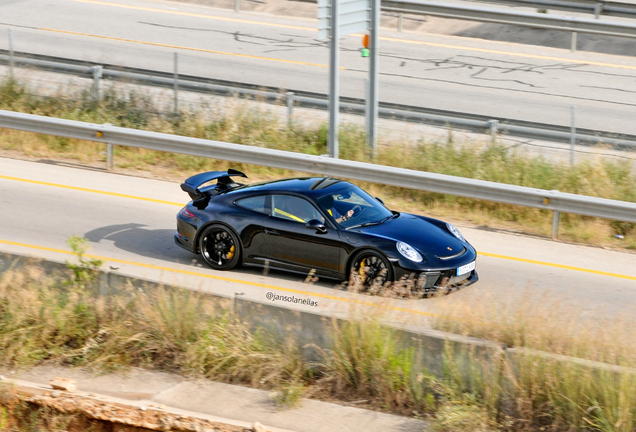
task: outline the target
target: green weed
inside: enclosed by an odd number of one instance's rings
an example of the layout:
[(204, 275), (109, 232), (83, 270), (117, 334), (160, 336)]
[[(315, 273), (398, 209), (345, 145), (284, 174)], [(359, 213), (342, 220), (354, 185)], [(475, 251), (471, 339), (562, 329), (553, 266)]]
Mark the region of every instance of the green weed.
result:
[(99, 269), (103, 263), (103, 261), (95, 258), (86, 258), (85, 254), (88, 247), (88, 240), (79, 236), (75, 235), (67, 239), (67, 242), (78, 262), (79, 263), (66, 262), (66, 267), (73, 272), (73, 277), (70, 283), (80, 287), (84, 287), (89, 283), (95, 280)]

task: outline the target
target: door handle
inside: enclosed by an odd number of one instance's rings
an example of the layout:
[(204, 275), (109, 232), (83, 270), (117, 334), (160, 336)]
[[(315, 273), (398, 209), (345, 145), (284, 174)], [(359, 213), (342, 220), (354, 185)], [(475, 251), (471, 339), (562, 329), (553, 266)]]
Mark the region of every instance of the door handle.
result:
[(267, 228), (265, 228), (264, 231), (266, 234), (275, 235), (279, 235), (281, 234), (277, 231), (273, 229)]

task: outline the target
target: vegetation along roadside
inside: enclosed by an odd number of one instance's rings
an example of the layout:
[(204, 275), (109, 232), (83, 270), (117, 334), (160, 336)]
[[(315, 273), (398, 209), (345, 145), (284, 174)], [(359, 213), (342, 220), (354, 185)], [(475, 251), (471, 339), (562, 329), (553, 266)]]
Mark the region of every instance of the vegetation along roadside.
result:
[[(198, 107), (182, 111), (177, 115), (161, 113), (170, 110), (146, 94), (113, 86), (106, 90), (99, 102), (93, 99), (88, 89), (80, 92), (61, 89), (55, 97), (37, 97), (30, 92), (28, 84), (6, 78), (0, 85), (0, 109), (50, 116), (96, 123), (109, 123), (119, 126), (319, 155), (326, 153), (327, 128), (325, 124), (314, 127), (286, 123), (270, 110), (238, 99), (223, 104), (202, 102)], [(364, 132), (360, 127), (344, 124), (340, 131), (341, 157), (345, 159), (367, 161), (411, 169), (605, 198), (636, 202), (636, 171), (631, 160), (582, 162), (573, 166), (551, 163), (540, 157), (533, 157), (501, 144), (429, 141), (423, 138), (415, 146), (385, 136), (375, 159), (368, 155)], [(383, 196), (391, 207), (462, 221), (475, 226), (505, 229), (540, 235), (550, 235), (552, 213), (543, 210), (372, 184), (363, 186), (372, 192)], [(0, 151), (6, 154), (28, 157), (51, 157), (74, 160), (87, 164), (103, 164), (105, 157), (104, 144), (3, 129), (0, 133)], [(168, 179), (180, 180), (196, 172), (228, 168), (228, 162), (134, 148), (115, 147), (115, 169), (149, 174)], [(562, 218), (560, 236), (563, 240), (636, 249), (636, 224), (565, 214)], [(232, 164), (236, 168), (248, 172), (253, 179), (269, 179), (297, 173), (267, 167)]]
[[(132, 367), (148, 368), (269, 390), (280, 409), (292, 408), (308, 397), (339, 402), (365, 401), (355, 406), (430, 419), (432, 431), (588, 431), (635, 431), (636, 399), (636, 376), (633, 372), (636, 342), (628, 320), (576, 319), (576, 327), (568, 314), (558, 314), (565, 308), (555, 297), (518, 298), (502, 289), (497, 301), (467, 290), (468, 296), (453, 295), (441, 298), (436, 327), (507, 344), (508, 350), (491, 350), (488, 355), (470, 349), (458, 355), (457, 346), (448, 344), (442, 356), (443, 369), (434, 373), (424, 368), (421, 347), (412, 345), (399, 331), (382, 325), (383, 310), (372, 316), (352, 308), (348, 319), (326, 322), (329, 346), (300, 345), (292, 337), (282, 340), (265, 327), (252, 328), (236, 319), (228, 304), (197, 292), (173, 288), (118, 288), (105, 297), (95, 280), (99, 262), (85, 258), (86, 241), (76, 237), (68, 241), (76, 255), (76, 263), (68, 264), (66, 273), (53, 277), (36, 266), (3, 273), (0, 279), (0, 364), (16, 369), (45, 364), (87, 367), (103, 372)], [(605, 361), (605, 367), (598, 367), (592, 361)], [(578, 357), (578, 362), (564, 356)]]

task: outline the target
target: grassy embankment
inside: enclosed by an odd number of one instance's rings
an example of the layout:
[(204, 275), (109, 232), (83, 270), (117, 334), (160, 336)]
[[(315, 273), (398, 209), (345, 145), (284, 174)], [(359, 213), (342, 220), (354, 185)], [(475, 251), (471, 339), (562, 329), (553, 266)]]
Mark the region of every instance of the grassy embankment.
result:
[[(164, 107), (145, 94), (132, 92), (126, 94), (113, 88), (105, 92), (102, 102), (94, 103), (88, 92), (68, 94), (60, 90), (59, 97), (40, 98), (30, 95), (27, 85), (14, 81), (4, 80), (0, 86), (0, 109), (127, 127), (312, 154), (326, 154), (326, 125), (315, 128), (290, 125), (266, 109), (258, 109), (244, 101), (235, 100), (222, 105), (201, 105), (200, 109), (184, 112), (178, 117), (155, 114)], [(431, 142), (423, 139), (416, 145), (408, 145), (385, 136), (375, 162), (386, 165), (551, 190), (636, 202), (636, 172), (631, 161), (613, 162), (602, 160), (580, 163), (574, 166), (550, 163), (541, 158), (530, 156), (505, 146), (483, 142), (475, 143)], [(549, 235), (551, 226), (551, 212), (452, 196), (369, 184), (363, 186), (375, 194), (383, 196), (390, 206), (408, 211), (423, 212), (436, 217), (455, 219), (474, 225), (517, 230), (534, 234)], [(164, 178), (180, 179), (203, 170), (226, 169), (228, 165), (244, 170), (254, 179), (276, 178), (293, 173), (271, 168), (233, 164), (223, 161), (138, 149), (118, 147), (115, 152), (116, 168), (157, 173)], [(85, 163), (104, 163), (104, 144), (4, 130), (0, 133), (0, 150), (36, 157), (70, 158)], [(560, 233), (562, 239), (636, 249), (636, 233), (633, 224), (608, 221), (573, 215), (563, 215)], [(341, 158), (371, 162), (366, 152), (364, 133), (358, 126), (342, 125), (340, 133)], [(625, 235), (625, 240), (613, 239), (614, 234)]]
[[(434, 377), (421, 367), (418, 350), (407, 346), (395, 331), (380, 325), (382, 310), (375, 317), (351, 311), (351, 319), (341, 323), (331, 322), (328, 332), (333, 341), (331, 349), (315, 349), (316, 359), (307, 362), (295, 340), (278, 341), (265, 329), (250, 329), (233, 317), (227, 306), (199, 293), (172, 289), (127, 290), (102, 298), (90, 282), (97, 263), (82, 257), (84, 244), (76, 239), (73, 244), (82, 264), (73, 266), (65, 277), (56, 279), (44, 276), (38, 268), (4, 273), (0, 281), (0, 364), (17, 368), (49, 363), (89, 367), (104, 371), (133, 366), (162, 370), (272, 390), (272, 397), (283, 407), (293, 407), (303, 396), (338, 401), (368, 401), (359, 406), (431, 419), (433, 431), (458, 432), (501, 430), (630, 432), (636, 430), (636, 374), (604, 371), (530, 353), (516, 357), (495, 354), (488, 363), (476, 355), (464, 370), (452, 361), (451, 353), (445, 354), (445, 377)], [(628, 319), (608, 322), (599, 319), (581, 320), (552, 297), (514, 298), (502, 291), (496, 298), (485, 298), (474, 290), (440, 299), (437, 327), (505, 343), (512, 347), (535, 349), (623, 366), (634, 367), (636, 341)]]

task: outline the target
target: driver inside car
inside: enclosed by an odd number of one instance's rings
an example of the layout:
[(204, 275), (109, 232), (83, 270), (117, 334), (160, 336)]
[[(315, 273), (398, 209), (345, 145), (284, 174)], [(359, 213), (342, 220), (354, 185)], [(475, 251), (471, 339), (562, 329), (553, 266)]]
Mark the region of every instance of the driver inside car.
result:
[(332, 195), (329, 195), (324, 197), (319, 200), (324, 209), (334, 218), (337, 223), (340, 223), (345, 221), (352, 217), (355, 212), (351, 209), (347, 211), (346, 215), (341, 215), (336, 209), (333, 205), (334, 199)]

